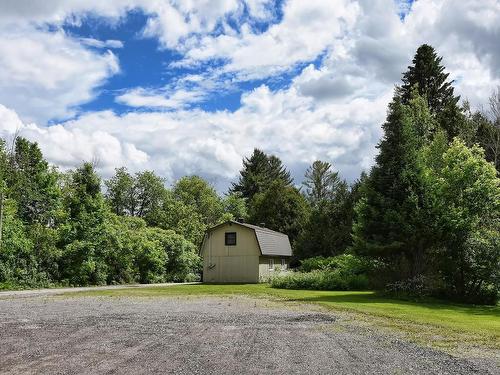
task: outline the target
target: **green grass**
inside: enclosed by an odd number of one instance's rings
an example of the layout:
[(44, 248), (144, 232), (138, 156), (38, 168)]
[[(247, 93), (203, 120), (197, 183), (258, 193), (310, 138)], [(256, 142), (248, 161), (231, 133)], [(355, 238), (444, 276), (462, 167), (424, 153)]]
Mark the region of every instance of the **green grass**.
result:
[(416, 302), (397, 300), (380, 296), (373, 292), (296, 290), (274, 289), (265, 284), (243, 284), (225, 285), (197, 284), (187, 285), (122, 289), (71, 293), (71, 295), (79, 295), (129, 297), (197, 296), (201, 295), (222, 296), (241, 295), (264, 298), (284, 303), (310, 303), (347, 313), (345, 321), (370, 328), (379, 328), (403, 334), (407, 338), (417, 342), (448, 349), (491, 349), (495, 351), (500, 350), (500, 306), (476, 306), (464, 305), (435, 300)]

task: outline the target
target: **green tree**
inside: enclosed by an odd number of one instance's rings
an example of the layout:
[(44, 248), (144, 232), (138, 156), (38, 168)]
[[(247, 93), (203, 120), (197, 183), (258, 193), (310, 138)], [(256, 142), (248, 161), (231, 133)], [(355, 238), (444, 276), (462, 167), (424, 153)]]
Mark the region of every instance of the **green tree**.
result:
[(275, 180), (264, 192), (256, 194), (253, 199), (249, 213), (249, 218), (250, 222), (258, 225), (264, 224), (267, 228), (281, 232), (288, 235), (292, 243), (296, 240), (307, 217), (309, 208), (305, 199), (296, 188), (288, 185), (281, 180)]
[(0, 251), (0, 286), (13, 287), (34, 287), (40, 285), (46, 285), (47, 281), (45, 276), (38, 274), (38, 266), (36, 257), (34, 255), (32, 242), (26, 234), (24, 226), (22, 222), (16, 215), (17, 209), (16, 202), (11, 199), (5, 199), (4, 204), (3, 231), (3, 245)]
[(148, 223), (154, 221), (154, 216), (156, 215), (162, 204), (166, 191), (163, 179), (151, 171), (145, 171), (136, 174), (135, 181), (134, 190), (136, 194), (135, 202), (137, 202), (137, 206), (134, 211), (136, 216), (144, 218)]
[(59, 199), (60, 193), (57, 184), (57, 172), (50, 167), (44, 159), (41, 151), (36, 143), (33, 143), (20, 137), (15, 140), (15, 146), (13, 154), (11, 155), (10, 168), (7, 180), (7, 184), (9, 187), (9, 194), (18, 204), (19, 215), (25, 224), (32, 224), (36, 222), (46, 225), (49, 224)]
[(277, 180), (282, 180), (285, 185), (289, 185), (293, 184), (293, 180), (289, 171), (285, 167), (280, 159), (274, 155), (270, 155), (268, 158), (268, 183)]
[(158, 227), (167, 230), (172, 230), (181, 235), (189, 241), (195, 244), (200, 244), (207, 227), (203, 215), (199, 213), (197, 207), (193, 205), (187, 205), (183, 202), (175, 197), (171, 191), (167, 191), (160, 210), (158, 211), (154, 221), (149, 223), (149, 225)]
[(224, 197), (222, 201), (224, 213), (228, 219), (233, 220), (239, 220), (237, 219), (247, 220), (248, 216), (248, 212), (247, 208), (246, 201), (242, 196), (241, 193), (232, 193), (234, 194), (229, 194)]
[(211, 226), (221, 222), (223, 214), (223, 205), (221, 200), (212, 186), (199, 176), (191, 176), (187, 177), (184, 177), (177, 181), (172, 190), (174, 198), (186, 205), (194, 208), (197, 213), (202, 217), (203, 223), (207, 226)]
[(137, 188), (135, 179), (131, 174), (130, 175), (125, 167), (115, 169), (115, 175), (110, 179), (105, 182), (106, 188), (107, 188), (105, 196), (113, 212), (118, 215), (126, 215), (135, 216), (138, 204), (137, 199)]
[(86, 163), (71, 174), (71, 178), (65, 192), (64, 202), (66, 214), (66, 220), (62, 228), (61, 244), (64, 248), (62, 258), (62, 277), (74, 285), (105, 284), (107, 277), (107, 270), (101, 245), (106, 213), (106, 208), (100, 188), (100, 179), (90, 163)]
[(363, 173), (359, 180), (357, 181), (349, 188), (345, 181), (340, 181), (332, 192), (329, 199), (323, 199), (319, 203), (312, 207), (311, 212), (306, 221), (295, 247), (295, 256), (299, 259), (303, 259), (318, 256), (328, 257), (341, 254), (348, 250), (352, 244), (352, 228), (354, 217), (354, 207), (360, 198), (359, 190), (367, 176)]
[(489, 100), (490, 108), (487, 113), (483, 113), (479, 112), (475, 114), (473, 119), (477, 124), (477, 140), (480, 145), (485, 151), (485, 156), (487, 160), (493, 163), (499, 173), (500, 173), (500, 87), (492, 94)]
[(305, 173), (305, 179), (302, 184), (305, 188), (304, 192), (306, 197), (313, 206), (317, 206), (321, 202), (331, 199), (335, 194), (336, 190), (342, 182), (339, 177), (338, 172), (332, 170), (332, 167), (330, 163), (317, 160), (310, 166), (308, 168)]
[(2, 243), (3, 228), (5, 212), (5, 204), (7, 191), (7, 187), (8, 165), (8, 156), (7, 152), (5, 148), (5, 144), (4, 140), (0, 139), (0, 252), (2, 248)]
[(280, 180), (287, 185), (292, 185), (292, 180), (290, 174), (283, 165), (280, 159), (273, 155), (269, 156), (259, 149), (254, 149), (253, 154), (248, 158), (243, 158), (243, 168), (240, 172), (240, 176), (237, 183), (233, 183), (229, 193), (240, 193), (249, 203), (255, 194), (265, 191), (273, 181)]
[(448, 81), (449, 73), (445, 73), (445, 68), (442, 64), (442, 57), (439, 57), (433, 47), (424, 43), (417, 50), (412, 62), (413, 64), (409, 66), (407, 72), (404, 73), (402, 78), (403, 84), (400, 90), (400, 94), (403, 104), (408, 104), (412, 97), (412, 89), (417, 88), (419, 95), (426, 98), (428, 107), (431, 113), (437, 113), (443, 111), (450, 103), (456, 105), (460, 98), (454, 95), (454, 89), (451, 81)]
[(417, 162), (418, 153), (423, 146), (428, 143), (435, 126), (435, 122), (423, 98), (414, 93), (414, 97), (407, 106), (403, 104), (397, 95), (390, 105), (388, 119), (383, 126), (384, 136), (379, 145), (380, 151), (370, 175), (364, 187), (364, 198), (360, 200), (356, 207), (357, 219), (353, 227), (354, 250), (360, 254), (377, 257), (390, 264), (399, 277), (414, 277), (424, 272), (425, 262), (425, 254), (433, 239), (428, 233), (427, 218), (428, 214), (423, 203), (423, 194)]
[[(495, 302), (500, 285), (500, 181), (493, 166), (485, 160), (483, 150), (476, 146), (469, 148), (460, 140), (456, 138), (449, 148), (434, 143), (422, 150), (420, 159), (422, 164), (422, 178), (426, 194), (426, 202), (429, 206), (434, 230), (437, 234), (436, 249), (440, 272), (444, 279), (446, 289), (453, 297), (470, 302)], [(446, 149), (440, 158), (436, 158), (442, 149)]]
[(433, 47), (424, 43), (417, 50), (412, 62), (407, 71), (403, 75), (402, 79), (403, 83), (399, 90), (399, 95), (403, 104), (408, 104), (412, 97), (412, 90), (417, 89), (420, 96), (426, 98), (428, 107), (430, 111), (436, 118), (441, 128), (446, 131), (449, 140), (456, 136), (461, 136), (463, 131), (467, 132), (467, 123), (462, 110), (458, 105), (460, 97), (454, 95), (453, 82), (448, 80), (450, 74), (445, 72), (445, 68), (442, 64), (442, 57), (439, 57)]

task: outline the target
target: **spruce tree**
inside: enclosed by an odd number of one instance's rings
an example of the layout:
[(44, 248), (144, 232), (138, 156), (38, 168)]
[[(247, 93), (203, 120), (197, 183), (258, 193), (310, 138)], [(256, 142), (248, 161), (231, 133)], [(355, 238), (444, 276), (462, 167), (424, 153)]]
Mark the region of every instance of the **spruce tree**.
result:
[(428, 142), (435, 127), (435, 122), (427, 107), (425, 100), (414, 91), (414, 98), (405, 106), (397, 94), (389, 108), (388, 119), (383, 126), (384, 136), (379, 145), (380, 152), (364, 189), (364, 197), (356, 207), (357, 221), (353, 227), (354, 237), (354, 249), (359, 253), (380, 258), (393, 267), (398, 273), (397, 277), (417, 276), (423, 271), (425, 252), (431, 239), (427, 232), (427, 218), (422, 200), (423, 194), (418, 175), (417, 155), (420, 149)]
[(243, 159), (243, 168), (240, 172), (240, 176), (237, 183), (233, 183), (229, 193), (238, 193), (249, 202), (255, 195), (266, 190), (271, 185), (273, 181), (278, 180), (282, 182), (286, 185), (292, 185), (292, 179), (289, 172), (283, 165), (281, 160), (277, 157), (273, 155), (269, 156), (262, 151), (256, 148), (251, 156)]
[(454, 95), (453, 81), (448, 81), (449, 73), (445, 73), (445, 68), (442, 64), (442, 57), (438, 56), (433, 47), (424, 43), (418, 48), (411, 64), (408, 68), (407, 72), (403, 73), (402, 85), (398, 90), (403, 104), (408, 104), (412, 96), (412, 90), (417, 89), (419, 95), (427, 99), (428, 107), (430, 111), (437, 119), (442, 129), (445, 130), (450, 141), (456, 136), (460, 136), (466, 125), (466, 120), (462, 110), (458, 105), (460, 97)]
[(342, 183), (337, 172), (332, 170), (330, 163), (317, 160), (310, 166), (308, 168), (305, 173), (305, 179), (302, 184), (305, 189), (305, 195), (313, 206), (317, 206), (321, 202), (332, 198), (337, 187)]
[(293, 182), (293, 180), (290, 173), (285, 167), (280, 159), (274, 155), (270, 155), (268, 158), (268, 183), (276, 180), (280, 180), (286, 185), (291, 185)]
[(428, 106), (431, 113), (437, 113), (444, 110), (447, 105), (451, 104), (456, 105), (461, 97), (454, 95), (454, 89), (452, 85), (453, 81), (448, 81), (449, 73), (445, 73), (445, 68), (441, 63), (443, 58), (438, 56), (433, 47), (424, 43), (417, 50), (412, 62), (414, 63), (408, 67), (408, 71), (403, 74), (401, 90), (401, 97), (403, 104), (408, 104), (411, 98), (413, 89), (417, 87), (419, 95), (427, 99)]

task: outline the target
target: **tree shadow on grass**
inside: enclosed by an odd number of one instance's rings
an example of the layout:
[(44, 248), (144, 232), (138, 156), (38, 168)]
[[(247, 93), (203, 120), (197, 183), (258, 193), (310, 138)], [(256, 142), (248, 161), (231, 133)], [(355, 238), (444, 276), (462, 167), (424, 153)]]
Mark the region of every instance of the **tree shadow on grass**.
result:
[(480, 306), (460, 304), (436, 299), (427, 299), (420, 301), (415, 301), (390, 298), (379, 293), (364, 294), (347, 292), (346, 294), (326, 294), (319, 296), (292, 298), (292, 300), (299, 302), (323, 303), (354, 304), (364, 305), (375, 304), (394, 304), (409, 307), (424, 308), (439, 311), (446, 310), (469, 315), (491, 316), (493, 318), (500, 318), (500, 306), (490, 306), (480, 305)]

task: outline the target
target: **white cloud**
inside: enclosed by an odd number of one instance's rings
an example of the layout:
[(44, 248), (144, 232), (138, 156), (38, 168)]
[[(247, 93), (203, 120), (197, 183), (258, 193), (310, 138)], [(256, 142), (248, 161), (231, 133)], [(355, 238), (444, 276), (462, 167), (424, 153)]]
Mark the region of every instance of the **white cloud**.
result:
[(188, 46), (183, 63), (192, 64), (215, 59), (225, 59), (229, 62), (224, 67), (225, 72), (237, 72), (241, 79), (249, 79), (262, 78), (291, 69), (298, 63), (313, 60), (330, 46), (336, 38), (342, 37), (355, 20), (358, 12), (357, 3), (346, 1), (331, 2), (319, 0), (302, 1), (298, 0), (291, 0), (285, 3), (283, 11), (284, 15), (281, 22), (270, 26), (264, 33), (257, 33), (245, 24), (242, 28), (242, 32), (236, 35), (204, 36), (195, 46)]
[[(16, 112), (0, 107), (0, 135), (7, 136), (20, 127), (22, 135), (39, 142), (50, 161), (64, 167), (74, 166), (85, 160), (99, 159), (102, 173), (109, 177), (115, 167), (126, 165), (132, 170), (153, 169), (171, 181), (185, 174), (197, 173), (209, 178), (222, 188), (236, 176), (242, 157), (259, 147), (282, 158), (300, 183), (306, 165), (319, 158), (330, 161), (350, 180), (372, 164), (392, 90), (409, 64), (416, 49), (422, 43), (431, 43), (443, 57), (443, 63), (456, 81), (457, 92), (477, 106), (485, 102), (492, 89), (500, 84), (500, 5), (498, 0), (467, 1), (421, 0), (413, 3), (410, 11), (392, 0), (327, 1), (315, 0), (290, 0), (283, 5), (283, 17), (279, 20), (263, 0), (239, 1), (177, 1), (141, 0), (103, 1), (51, 0), (25, 10), (21, 2), (9, 2), (0, 13), (0, 102)], [(84, 22), (84, 14), (97, 12), (113, 21), (135, 8), (141, 8), (150, 18), (143, 34), (156, 38), (162, 47), (175, 50), (183, 56), (181, 63), (200, 67), (199, 73), (176, 78), (173, 82), (158, 88), (143, 87), (127, 88), (116, 98), (118, 102), (134, 107), (149, 107), (157, 111), (119, 114), (108, 111), (85, 114), (76, 119), (48, 127), (44, 126), (50, 114), (60, 117), (72, 116), (74, 106), (91, 99), (96, 88), (108, 77), (118, 71), (118, 61), (112, 53), (87, 49), (81, 44), (86, 42), (70, 38), (58, 29), (54, 33), (26, 25), (14, 29), (2, 27), (16, 18), (38, 23)], [(193, 108), (192, 104), (206, 100), (214, 91), (232, 89), (232, 79), (238, 81), (269, 77), (291, 71), (299, 64), (307, 65), (292, 80), (289, 87), (273, 90), (265, 85), (242, 95), (240, 110), (210, 113)], [(272, 20), (268, 29), (262, 31), (254, 27), (255, 20)], [(98, 48), (106, 41), (90, 41)], [(250, 12), (251, 18), (244, 18), (244, 9)], [(180, 64), (171, 64), (168, 69), (173, 69)], [(34, 118), (38, 125), (28, 124)]]
[[(274, 93), (265, 85), (243, 96), (241, 108), (234, 112), (223, 111), (210, 113), (198, 110), (170, 112), (130, 113), (119, 115), (106, 111), (94, 113), (54, 126), (21, 125), (20, 134), (39, 143), (48, 160), (64, 167), (72, 167), (86, 160), (99, 159), (100, 171), (108, 177), (115, 167), (126, 165), (132, 170), (152, 169), (164, 176), (171, 182), (183, 175), (190, 174), (201, 174), (222, 189), (237, 175), (243, 156), (248, 155), (254, 147), (259, 147), (282, 158), (300, 181), (305, 166), (318, 158), (334, 160), (336, 166), (349, 178), (354, 179), (361, 168), (370, 166), (374, 151), (371, 147), (380, 135), (379, 126), (388, 97), (383, 97), (373, 100), (359, 98), (347, 103), (327, 103), (319, 105), (311, 99), (301, 96), (294, 87)], [(0, 127), (0, 136), (6, 136), (13, 131), (14, 126), (3, 123)], [(14, 119), (15, 126), (19, 127), (19, 121), (10, 111), (3, 108), (3, 112)], [(360, 113), (356, 110), (362, 105), (366, 110)]]
[(127, 105), (133, 107), (157, 108), (168, 109), (183, 109), (191, 107), (193, 104), (202, 102), (209, 99), (210, 95), (218, 91), (223, 91), (227, 93), (235, 89), (234, 84), (228, 79), (224, 79), (221, 73), (208, 69), (200, 74), (188, 74), (172, 79), (170, 83), (160, 88), (137, 87), (125, 90), (123, 94), (118, 95), (115, 99), (118, 103)]
[[(140, 168), (148, 162), (149, 158), (145, 152), (138, 150), (134, 144), (123, 140), (109, 132), (98, 128), (80, 127), (73, 126), (69, 123), (61, 124), (47, 127), (38, 125), (34, 123), (24, 123), (14, 111), (0, 104), (0, 137), (10, 141), (16, 135), (22, 136), (39, 143), (45, 157), (52, 163), (64, 169), (72, 168), (79, 165), (83, 162), (97, 160), (103, 174), (110, 175), (116, 165), (127, 165), (134, 169)], [(101, 119), (115, 116), (110, 113), (104, 112), (99, 114)]]
[(183, 38), (185, 38), (191, 34), (199, 34), (208, 33), (214, 30), (219, 22), (227, 15), (242, 10), (241, 3), (237, 0), (203, 0), (193, 1), (189, 0), (184, 2), (168, 1), (148, 1), (142, 2), (142, 7), (145, 12), (151, 14), (143, 33), (145, 36), (158, 38), (162, 45), (168, 48), (179, 48), (179, 44)]
[(79, 41), (83, 44), (90, 47), (99, 48), (112, 48), (116, 49), (123, 48), (124, 46), (123, 42), (119, 40), (106, 40), (104, 41), (91, 38), (79, 38)]
[(205, 98), (205, 93), (197, 91), (191, 90), (180, 89), (169, 93), (168, 91), (142, 88), (136, 88), (125, 91), (125, 93), (117, 97), (116, 100), (119, 103), (134, 107), (160, 108), (169, 109), (180, 109), (185, 107), (190, 104), (201, 101)]
[(69, 37), (62, 31), (50, 32), (27, 28), (17, 29), (13, 28), (8, 30), (0, 29), (0, 103), (15, 109), (25, 121), (37, 121), (43, 123), (50, 119), (71, 117), (74, 113), (74, 107), (93, 98), (95, 88), (102, 84), (110, 75), (115, 74), (119, 71), (119, 64), (115, 55), (109, 51), (102, 53), (93, 52), (85, 48), (76, 40)]

